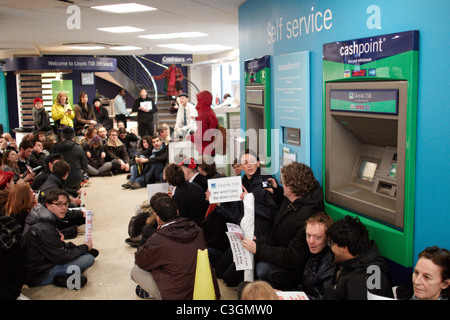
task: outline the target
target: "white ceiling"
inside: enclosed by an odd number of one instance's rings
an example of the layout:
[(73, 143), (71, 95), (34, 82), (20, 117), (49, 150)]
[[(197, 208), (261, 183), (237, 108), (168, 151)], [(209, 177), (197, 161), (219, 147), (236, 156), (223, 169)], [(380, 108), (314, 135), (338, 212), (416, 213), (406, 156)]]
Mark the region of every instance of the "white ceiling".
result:
[[(179, 43), (194, 45), (219, 44), (227, 46), (234, 49), (238, 48), (238, 8), (246, 0), (72, 0), (16, 0), (0, 0), (0, 58), (24, 56), (57, 55), (112, 55), (184, 53), (200, 54), (204, 55), (217, 53), (219, 51), (188, 52), (160, 47), (156, 45)], [(103, 12), (90, 8), (91, 6), (133, 2), (157, 8), (157, 10), (137, 13), (116, 14)], [(64, 43), (99, 43), (111, 46), (133, 46), (142, 47), (142, 50), (132, 51), (118, 51), (107, 48), (102, 50), (88, 51), (74, 50)], [(195, 31), (210, 34), (206, 37), (163, 40), (151, 40), (139, 38), (138, 35), (182, 32)], [(72, 30), (67, 27), (67, 20), (71, 18), (71, 13), (67, 13), (67, 8), (72, 4), (80, 8), (80, 16), (81, 28)], [(96, 30), (100, 27), (130, 26), (146, 30), (135, 33), (117, 34)]]

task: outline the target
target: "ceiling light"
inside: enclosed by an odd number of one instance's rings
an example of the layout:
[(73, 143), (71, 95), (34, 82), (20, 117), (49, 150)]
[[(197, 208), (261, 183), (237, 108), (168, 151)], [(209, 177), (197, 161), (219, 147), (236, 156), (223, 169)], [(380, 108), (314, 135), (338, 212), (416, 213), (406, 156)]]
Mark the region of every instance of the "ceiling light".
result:
[(119, 27), (100, 28), (98, 28), (98, 30), (107, 32), (116, 33), (124, 33), (137, 32), (146, 31), (143, 29), (127, 26), (121, 26)]
[(105, 47), (101, 46), (72, 46), (69, 48), (76, 50), (96, 50), (105, 49)]
[(131, 46), (117, 46), (115, 47), (110, 47), (110, 49), (115, 50), (120, 50), (124, 51), (131, 50), (139, 50), (143, 49), (141, 47)]
[(183, 32), (179, 33), (172, 33), (162, 34), (142, 35), (138, 37), (154, 40), (161, 39), (167, 39), (182, 38), (201, 37), (207, 36), (209, 35), (204, 33), (198, 32)]
[(124, 3), (120, 4), (95, 6), (90, 7), (93, 9), (109, 12), (116, 13), (122, 13), (141, 12), (154, 10), (158, 10), (157, 9), (152, 7), (140, 4), (134, 3)]
[(158, 47), (161, 47), (173, 49), (185, 51), (195, 52), (204, 51), (221, 51), (233, 49), (229, 47), (221, 45), (215, 44), (217, 45), (196, 45), (176, 44), (161, 44), (163, 45), (158, 45)]

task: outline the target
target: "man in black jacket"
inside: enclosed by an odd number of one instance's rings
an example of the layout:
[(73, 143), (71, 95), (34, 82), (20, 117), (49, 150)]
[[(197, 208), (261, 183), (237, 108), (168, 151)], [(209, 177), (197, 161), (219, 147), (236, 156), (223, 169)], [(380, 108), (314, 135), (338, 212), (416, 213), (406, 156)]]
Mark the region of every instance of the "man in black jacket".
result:
[(75, 135), (74, 129), (70, 127), (63, 128), (61, 135), (63, 141), (53, 146), (51, 153), (58, 153), (62, 155), (64, 160), (68, 162), (70, 166), (70, 171), (66, 181), (66, 187), (73, 189), (80, 189), (81, 183), (83, 176), (83, 171), (87, 169), (88, 162), (85, 153), (81, 147), (74, 141)]
[(281, 169), (283, 188), (278, 188), (275, 179), (269, 179), (272, 187), (267, 190), (274, 194), (274, 200), (281, 203), (281, 207), (275, 218), (269, 239), (243, 239), (244, 248), (255, 255), (255, 274), (258, 279), (268, 281), (275, 289), (284, 290), (291, 290), (298, 284), (301, 273), (310, 255), (305, 234), (305, 221), (313, 214), (323, 210), (323, 195), (322, 190), (311, 169), (305, 164), (294, 162)]
[(367, 300), (367, 292), (369, 291), (374, 294), (387, 297), (393, 297), (392, 290), (387, 277), (387, 267), (383, 258), (379, 253), (376, 245), (374, 241), (369, 240), (368, 232), (365, 226), (356, 218), (349, 216), (345, 216), (344, 218), (337, 221), (328, 229), (329, 244), (334, 254), (338, 267), (333, 278), (332, 284), (326, 290), (322, 300)]
[(94, 264), (94, 256), (98, 255), (98, 251), (92, 250), (93, 246), (92, 240), (85, 241), (85, 243), (80, 245), (76, 245), (70, 242), (64, 242), (58, 229), (56, 223), (57, 218), (62, 219), (65, 217), (69, 201), (69, 195), (63, 190), (56, 189), (51, 191), (47, 195), (45, 205), (39, 204), (33, 208), (27, 218), (21, 241), (21, 245), (24, 249), (25, 267), (27, 271), (26, 282), (30, 287), (48, 285), (53, 283), (58, 286), (67, 287), (70, 289), (79, 289), (88, 281), (84, 276), (78, 277), (78, 275)]
[(132, 112), (138, 112), (137, 120), (138, 118), (138, 132), (139, 136), (144, 137), (142, 136), (148, 135), (152, 136), (155, 134), (154, 125), (154, 115), (158, 110), (156, 105), (153, 101), (148, 95), (147, 91), (143, 88), (140, 92), (140, 97), (136, 99), (132, 108)]

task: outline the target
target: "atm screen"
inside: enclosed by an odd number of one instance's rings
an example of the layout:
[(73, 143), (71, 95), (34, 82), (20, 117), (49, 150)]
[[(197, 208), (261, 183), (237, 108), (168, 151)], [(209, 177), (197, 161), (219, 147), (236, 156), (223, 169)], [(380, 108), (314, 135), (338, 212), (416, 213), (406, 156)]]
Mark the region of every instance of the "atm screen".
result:
[(363, 161), (360, 166), (357, 176), (357, 178), (371, 182), (372, 182), (377, 168), (377, 164), (372, 162), (367, 161)]

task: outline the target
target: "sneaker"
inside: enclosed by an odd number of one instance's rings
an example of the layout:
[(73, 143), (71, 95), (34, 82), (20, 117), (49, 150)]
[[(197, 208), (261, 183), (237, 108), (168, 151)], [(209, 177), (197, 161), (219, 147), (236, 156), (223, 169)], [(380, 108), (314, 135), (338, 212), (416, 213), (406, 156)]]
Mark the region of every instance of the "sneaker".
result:
[(99, 254), (99, 251), (96, 249), (93, 248), (91, 249), (86, 253), (88, 253), (94, 256), (95, 259)]
[(30, 298), (26, 296), (22, 293), (20, 293), (20, 294), (17, 298), (16, 300), (31, 300)]
[(121, 187), (127, 189), (131, 188), (131, 186), (133, 183), (133, 181), (129, 180), (128, 179), (127, 183), (121, 185)]
[[(54, 277), (53, 284), (59, 287), (68, 288), (67, 282), (70, 276), (72, 275), (58, 275)], [(85, 276), (81, 276), (80, 279), (80, 289), (84, 287), (85, 286), (87, 282), (87, 278)], [(78, 288), (72, 288), (76, 290)]]
[(125, 239), (125, 243), (126, 243), (131, 246), (135, 248), (139, 247), (141, 237), (135, 237), (133, 238), (129, 238)]
[(153, 298), (153, 297), (138, 285), (137, 284), (135, 292), (137, 296), (143, 299), (149, 299)]
[(131, 184), (130, 188), (134, 190), (135, 189), (139, 189), (144, 187), (142, 186), (137, 182), (135, 182)]

